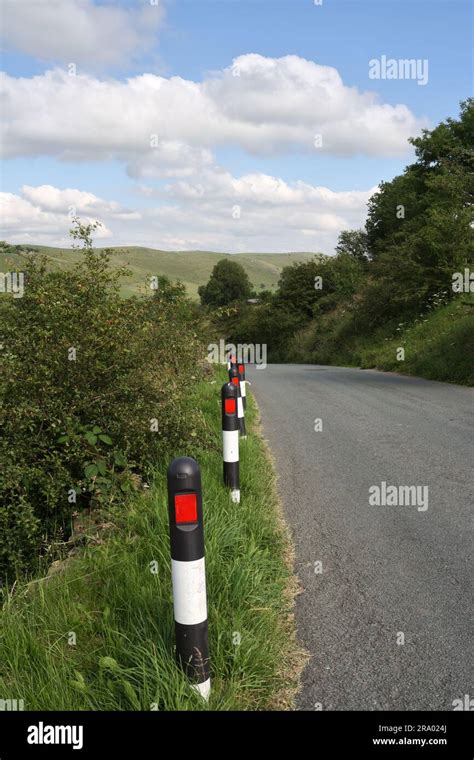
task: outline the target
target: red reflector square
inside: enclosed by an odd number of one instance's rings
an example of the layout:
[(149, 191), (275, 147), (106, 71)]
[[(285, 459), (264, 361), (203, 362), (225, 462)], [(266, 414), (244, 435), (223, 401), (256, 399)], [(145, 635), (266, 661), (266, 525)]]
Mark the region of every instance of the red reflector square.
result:
[(234, 385), (238, 385), (239, 383), (239, 379), (238, 377), (234, 377), (233, 379), (232, 377), (232, 382)]
[(240, 374), (243, 374), (245, 370), (244, 365), (239, 365), (238, 370)]
[(234, 399), (225, 399), (225, 413), (228, 414), (235, 414), (236, 410), (236, 400)]
[(198, 522), (197, 509), (197, 493), (189, 493), (187, 494), (179, 494), (175, 496), (175, 506), (176, 524), (189, 523)]

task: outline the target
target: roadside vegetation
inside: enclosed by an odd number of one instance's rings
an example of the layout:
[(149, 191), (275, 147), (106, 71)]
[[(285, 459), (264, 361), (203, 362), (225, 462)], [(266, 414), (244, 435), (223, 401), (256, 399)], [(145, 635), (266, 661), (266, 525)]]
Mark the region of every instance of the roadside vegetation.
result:
[[(473, 209), (474, 189), (474, 99), (462, 103), (459, 119), (449, 119), (412, 141), (417, 160), (390, 182), (384, 182), (370, 200), (365, 229), (342, 231), (334, 257), (315, 256), (313, 260), (284, 267), (275, 293), (262, 292), (256, 305), (243, 300), (213, 309), (215, 325), (234, 343), (267, 343), (269, 361), (335, 364), (380, 368), (421, 375), (433, 379), (472, 384), (472, 370), (467, 357), (473, 353), (474, 312), (471, 304), (474, 285)], [(453, 287), (455, 275), (464, 280), (462, 288)]]
[[(290, 708), (303, 658), (295, 643), (292, 610), (295, 591), (289, 542), (281, 520), (271, 468), (263, 442), (256, 431), (256, 410), (250, 397), (248, 407), (249, 438), (241, 447), (241, 504), (234, 505), (222, 483), (222, 466), (219, 395), (223, 372), (196, 383), (191, 402), (203, 415), (194, 452), (202, 471), (212, 689), (208, 705), (193, 690), (175, 663), (173, 648), (174, 632), (166, 488), (166, 465), (173, 455), (190, 454), (186, 444), (161, 459), (150, 476), (150, 489), (138, 491), (125, 501), (83, 512), (70, 539), (71, 555), (53, 565), (47, 577), (19, 583), (5, 595), (0, 621), (0, 692), (3, 699), (24, 699), (24, 710), (232, 710)], [(209, 433), (208, 445), (201, 445), (203, 428)]]
[(197, 379), (203, 376), (205, 353), (195, 306), (185, 297), (184, 288), (161, 278), (158, 288), (147, 296), (124, 299), (120, 298), (118, 281), (125, 271), (112, 269), (107, 252), (96, 252), (92, 247), (93, 228), (77, 223), (72, 232), (82, 248), (82, 258), (70, 272), (48, 271), (43, 260), (33, 255), (24, 259), (24, 297), (3, 296), (0, 303), (2, 358), (1, 396), (0, 491), (0, 586), (15, 579), (19, 573), (33, 572), (62, 555), (76, 515), (86, 506), (112, 505), (137, 489), (151, 467), (160, 462), (170, 448), (186, 441), (191, 449), (198, 430), (205, 439), (206, 431), (199, 408), (189, 404), (190, 390)]
[[(76, 221), (72, 233), (80, 248), (80, 258), (69, 272), (51, 270), (40, 254), (23, 257), (24, 292), (19, 299), (7, 294), (0, 302), (2, 329), (2, 441), (0, 445), (0, 693), (2, 700), (21, 700), (25, 710), (143, 710), (262, 709), (291, 707), (302, 658), (295, 641), (292, 614), (295, 591), (290, 549), (273, 482), (273, 470), (257, 428), (257, 410), (249, 397), (247, 421), (249, 437), (241, 447), (241, 505), (233, 504), (222, 480), (220, 389), (227, 372), (206, 361), (207, 325), (197, 304), (187, 298), (184, 287), (163, 277), (144, 295), (123, 299), (119, 284), (127, 272), (111, 267), (111, 252), (95, 250), (92, 243), (93, 226)], [(175, 662), (173, 610), (166, 486), (166, 470), (172, 458), (183, 455), (195, 457), (202, 468), (212, 687), (210, 704), (201, 701)]]

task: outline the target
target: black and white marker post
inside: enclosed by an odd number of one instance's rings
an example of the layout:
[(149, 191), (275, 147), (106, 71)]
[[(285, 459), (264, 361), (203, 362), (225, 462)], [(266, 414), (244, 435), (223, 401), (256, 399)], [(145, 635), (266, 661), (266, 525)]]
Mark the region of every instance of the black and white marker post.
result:
[(223, 460), (223, 468), (224, 482), (226, 486), (230, 487), (231, 500), (235, 503), (240, 503), (240, 484), (239, 461), (239, 422), (237, 410), (238, 400), (238, 390), (236, 385), (230, 382), (224, 384), (221, 391), (222, 405)]
[(242, 363), (238, 363), (238, 371), (241, 391), (244, 413), (246, 409), (247, 404), (246, 395), (246, 390), (245, 369), (245, 365)]
[(188, 457), (181, 457), (174, 460), (169, 466), (167, 475), (168, 487), (168, 502), (173, 594), (177, 660), (192, 682), (193, 687), (207, 700), (210, 692), (207, 607), (204, 549), (204, 542), (201, 479), (199, 464), (193, 459)]
[(232, 384), (236, 386), (238, 390), (237, 404), (237, 408), (239, 424), (240, 436), (246, 440), (246, 431), (243, 404), (239, 376), (238, 368), (237, 364), (232, 364), (232, 365), (229, 371), (229, 378)]

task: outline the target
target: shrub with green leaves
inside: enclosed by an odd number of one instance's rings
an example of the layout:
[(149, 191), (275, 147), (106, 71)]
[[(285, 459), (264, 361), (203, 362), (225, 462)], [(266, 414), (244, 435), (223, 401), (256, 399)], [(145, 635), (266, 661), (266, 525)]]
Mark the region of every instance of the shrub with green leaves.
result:
[(1, 424), (2, 428), (0, 498), (0, 580), (18, 571), (34, 567), (44, 547), (69, 533), (73, 512), (85, 506), (112, 503), (134, 488), (150, 465), (155, 465), (168, 449), (186, 445), (190, 452), (198, 430), (203, 434), (200, 413), (188, 404), (189, 388), (202, 371), (203, 349), (195, 305), (186, 299), (184, 288), (164, 280), (150, 295), (125, 300), (119, 296), (119, 280), (125, 270), (110, 267), (111, 251), (95, 252), (90, 238), (95, 225), (84, 226), (77, 221), (72, 235), (82, 244), (82, 260), (71, 271), (48, 271), (45, 260), (36, 255), (24, 257), (25, 289), (21, 299), (6, 294), (1, 298), (2, 336)]

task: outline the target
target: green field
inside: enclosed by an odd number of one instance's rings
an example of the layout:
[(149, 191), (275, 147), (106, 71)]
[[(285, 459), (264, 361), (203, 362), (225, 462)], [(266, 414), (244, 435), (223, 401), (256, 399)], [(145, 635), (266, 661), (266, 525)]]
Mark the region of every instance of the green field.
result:
[[(114, 249), (113, 261), (121, 266), (127, 264), (131, 272), (131, 276), (123, 280), (123, 295), (128, 295), (142, 291), (146, 286), (146, 278), (150, 275), (166, 275), (172, 280), (180, 280), (185, 284), (188, 294), (196, 299), (198, 286), (206, 283), (214, 266), (220, 259), (230, 256), (244, 266), (254, 287), (259, 290), (262, 286), (267, 289), (275, 289), (283, 267), (298, 262), (310, 260), (315, 254), (306, 252), (282, 254), (262, 253), (232, 254), (202, 251), (176, 251), (170, 252), (141, 247), (120, 247)], [(47, 255), (51, 260), (53, 267), (68, 268), (79, 259), (80, 253), (71, 249), (40, 246), (34, 246), (40, 252)], [(13, 265), (18, 266), (21, 260), (20, 256), (14, 255), (7, 260), (4, 256), (0, 256), (1, 271), (9, 271)]]

